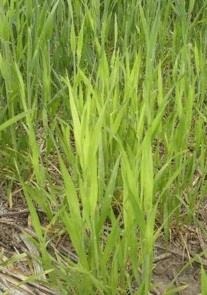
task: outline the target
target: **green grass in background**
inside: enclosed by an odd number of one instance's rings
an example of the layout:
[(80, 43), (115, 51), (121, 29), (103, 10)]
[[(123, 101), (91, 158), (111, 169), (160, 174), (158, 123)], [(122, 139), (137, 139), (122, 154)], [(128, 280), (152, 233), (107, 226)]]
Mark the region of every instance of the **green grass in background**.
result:
[[(206, 103), (207, 5), (205, 0), (174, 1), (138, 0), (98, 0), (78, 1), (4, 0), (0, 2), (0, 145), (1, 181), (9, 190), (18, 185), (22, 187), (31, 216), (31, 222), (36, 234), (33, 241), (40, 253), (39, 262), (47, 273), (49, 284), (58, 288), (62, 294), (124, 294), (136, 287), (136, 294), (148, 294), (152, 286), (151, 281), (154, 243), (159, 234), (159, 223), (167, 236), (172, 222), (178, 222), (184, 208), (186, 221), (193, 222), (198, 203), (206, 197)], [(57, 251), (51, 252), (50, 245), (52, 238), (65, 233), (69, 237), (72, 248), (77, 257), (77, 262)], [(47, 216), (48, 226), (41, 225), (36, 208), (43, 210)], [(199, 169), (201, 175), (199, 185), (193, 186), (193, 177)], [(54, 229), (54, 235), (50, 235), (50, 228)], [(205, 285), (205, 275), (203, 271), (203, 285)]]

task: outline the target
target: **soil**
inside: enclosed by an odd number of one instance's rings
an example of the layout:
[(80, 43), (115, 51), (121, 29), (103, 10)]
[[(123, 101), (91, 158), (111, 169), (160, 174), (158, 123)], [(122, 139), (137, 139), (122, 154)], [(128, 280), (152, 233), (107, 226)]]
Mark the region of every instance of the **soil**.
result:
[[(200, 285), (200, 275), (201, 265), (207, 270), (207, 236), (204, 229), (207, 227), (206, 219), (207, 213), (207, 206), (204, 203), (198, 211), (197, 216), (200, 221), (199, 226), (182, 224), (172, 227), (170, 241), (166, 242), (161, 236), (156, 243), (155, 248), (155, 260), (153, 274), (153, 281), (155, 288), (152, 294), (159, 295), (165, 294), (192, 295), (196, 295), (201, 294)], [(173, 289), (177, 291), (167, 293), (167, 291)]]
[[(9, 253), (13, 253), (13, 251), (19, 250), (20, 246), (19, 243), (20, 241), (18, 235), (19, 237), (20, 228), (22, 227), (23, 228), (27, 226), (27, 222), (28, 212), (22, 198), (18, 195), (14, 198), (13, 208), (9, 208), (8, 201), (4, 198), (1, 199), (0, 210), (0, 246), (4, 251), (5, 252)], [(19, 225), (19, 229), (18, 231), (18, 227)]]
[[(154, 287), (150, 294), (158, 295), (167, 294), (190, 295), (196, 295), (200, 294), (200, 272), (201, 264), (207, 268), (207, 256), (205, 256), (205, 249), (207, 249), (207, 238), (200, 229), (202, 226), (196, 226), (182, 224), (173, 226), (171, 230), (170, 241), (166, 242), (162, 235), (157, 241), (155, 247), (154, 259), (153, 280), (152, 282)], [(35, 265), (31, 266), (31, 262), (29, 258), (31, 249), (28, 249), (28, 246), (23, 237), (23, 233), (28, 232), (33, 233), (29, 220), (29, 212), (24, 201), (21, 196), (21, 191), (13, 197), (12, 208), (8, 205), (6, 198), (1, 199), (0, 214), (0, 265), (15, 254), (27, 253), (23, 261), (16, 263), (4, 268), (0, 267), (0, 293), (9, 289), (10, 295), (45, 294), (57, 295), (57, 293), (40, 284), (26, 284), (19, 290), (16, 285), (21, 281), (23, 276), (25, 278), (35, 272)], [(54, 243), (55, 247), (59, 248), (64, 254), (69, 255), (75, 261), (77, 258), (70, 247), (67, 237), (61, 236)], [(207, 206), (203, 206), (199, 211), (199, 217), (204, 229), (206, 226)], [(167, 293), (166, 291), (177, 288), (177, 291)], [(58, 233), (55, 234), (58, 238)]]
[[(40, 295), (44, 294), (51, 295), (58, 295), (56, 291), (51, 290), (42, 284), (27, 282), (18, 286), (31, 275), (37, 272), (38, 265), (31, 262), (31, 256), (38, 256), (39, 254), (36, 249), (32, 249), (26, 234), (34, 235), (30, 223), (29, 212), (23, 199), (21, 191), (17, 189), (17, 192), (12, 199), (12, 206), (9, 205), (5, 196), (1, 194), (0, 213), (0, 294), (7, 292), (6, 294), (13, 295), (24, 295), (35, 294)], [(10, 258), (13, 259), (15, 255), (22, 255), (22, 259), (17, 259), (17, 262), (11, 263)], [(40, 273), (44, 270), (39, 269)], [(42, 212), (39, 213), (41, 216)]]
[(155, 286), (152, 294), (159, 295), (165, 294), (167, 291), (174, 290), (178, 290), (168, 294), (191, 295), (198, 295), (200, 292), (200, 267), (199, 263), (195, 262), (188, 265), (188, 258), (179, 250), (172, 246), (168, 245), (168, 247), (158, 247), (158, 257), (161, 257), (159, 262), (159, 258), (155, 265), (153, 272), (153, 282)]

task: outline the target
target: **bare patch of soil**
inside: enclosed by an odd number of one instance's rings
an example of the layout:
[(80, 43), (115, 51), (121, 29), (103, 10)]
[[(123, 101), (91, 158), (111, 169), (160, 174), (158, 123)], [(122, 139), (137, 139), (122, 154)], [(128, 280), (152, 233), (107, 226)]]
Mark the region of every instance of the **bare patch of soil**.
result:
[(166, 294), (167, 291), (174, 290), (174, 292), (168, 294), (191, 295), (198, 295), (200, 292), (200, 265), (198, 262), (194, 262), (190, 263), (189, 259), (187, 258), (185, 254), (171, 245), (165, 247), (161, 246), (157, 246), (157, 250), (158, 256), (153, 272), (153, 277), (154, 289), (152, 294), (159, 295)]
[(1, 196), (0, 213), (0, 247), (5, 251), (3, 252), (12, 253), (21, 250), (20, 240), (19, 238), (19, 234), (21, 230), (28, 226), (28, 220), (27, 222), (29, 212), (27, 209), (25, 204), (20, 194), (16, 194), (13, 200), (12, 208), (10, 208), (6, 198), (7, 197)]
[[(20, 192), (12, 199), (12, 208), (8, 203), (6, 197), (2, 194), (1, 198), (0, 213), (0, 292), (8, 292), (5, 294), (14, 295), (44, 294), (51, 295), (57, 295), (58, 293), (41, 284), (29, 282), (24, 282), (31, 275), (36, 274), (38, 278), (38, 272), (43, 274), (43, 271), (39, 265), (32, 261), (31, 257), (38, 256), (39, 254), (36, 248), (34, 249), (29, 242), (26, 235), (29, 233), (34, 234), (29, 225), (29, 212), (23, 199)], [(15, 256), (18, 257), (15, 261), (11, 262), (11, 260), (15, 260)], [(44, 280), (44, 277), (39, 278)]]
[[(203, 214), (206, 216), (207, 212), (207, 207), (204, 212), (204, 206), (198, 213), (202, 223), (199, 226), (182, 224), (172, 227), (170, 241), (166, 242), (162, 237), (157, 241), (155, 249), (155, 260), (153, 274), (153, 281), (155, 288), (152, 294), (158, 295), (167, 294), (190, 295), (196, 295), (200, 294), (200, 273), (201, 265), (207, 269), (207, 236), (201, 229), (206, 229), (206, 223)], [(170, 290), (175, 290), (171, 293), (166, 293)]]

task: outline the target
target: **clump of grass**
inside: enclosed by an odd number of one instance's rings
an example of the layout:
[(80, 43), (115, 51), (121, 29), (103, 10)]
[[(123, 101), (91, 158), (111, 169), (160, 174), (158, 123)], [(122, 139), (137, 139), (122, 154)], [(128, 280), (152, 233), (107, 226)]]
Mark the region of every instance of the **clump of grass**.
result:
[[(203, 197), (205, 189), (206, 151), (205, 135), (206, 115), (205, 101), (206, 97), (206, 4), (204, 0), (196, 1), (110, 1), (91, 0), (87, 1), (26, 1), (4, 0), (0, 5), (1, 26), (0, 31), (0, 97), (0, 139), (3, 177), (12, 183), (18, 182), (22, 186), (31, 216), (31, 222), (36, 234), (35, 244), (40, 254), (39, 260), (45, 271), (52, 270), (48, 275), (48, 282), (58, 287), (62, 294), (126, 294), (127, 290), (133, 294), (148, 294), (151, 288), (154, 244), (157, 236), (155, 228), (156, 220), (163, 224), (166, 235), (173, 220), (179, 220), (181, 211), (185, 208), (186, 216), (192, 218), (197, 204)], [(46, 228), (61, 226), (61, 232), (67, 235), (77, 259), (75, 262), (69, 257), (58, 252), (50, 252), (49, 247), (52, 238)], [(39, 206), (47, 215), (48, 227), (42, 226), (36, 210)], [(192, 187), (192, 180), (198, 168), (202, 175), (199, 187)]]

